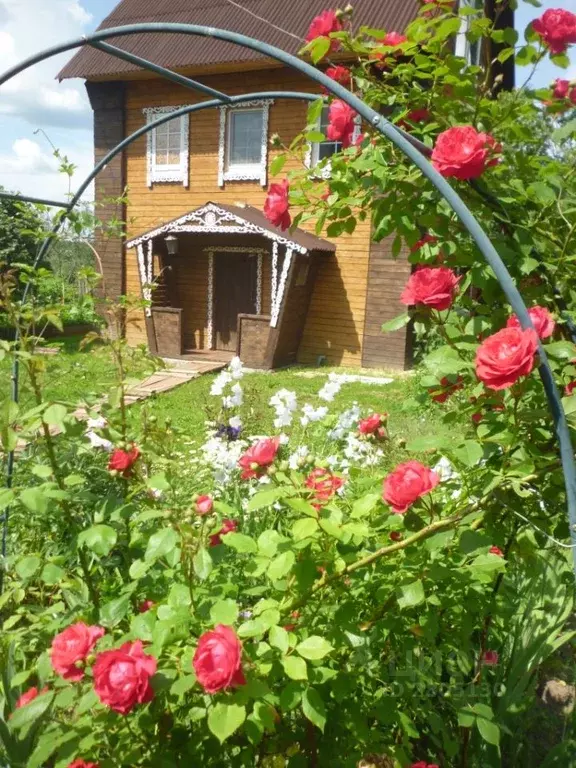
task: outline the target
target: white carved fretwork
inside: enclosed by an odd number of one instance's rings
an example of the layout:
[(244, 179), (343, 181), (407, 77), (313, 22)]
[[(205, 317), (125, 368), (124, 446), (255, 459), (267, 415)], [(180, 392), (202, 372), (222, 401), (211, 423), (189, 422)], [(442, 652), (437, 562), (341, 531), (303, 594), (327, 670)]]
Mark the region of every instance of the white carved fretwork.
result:
[[(144, 244), (139, 244), (137, 248), (137, 256), (142, 293), (143, 297), (147, 302), (151, 302), (152, 298), (153, 268), (153, 242), (151, 239), (146, 245), (146, 252)], [(147, 306), (145, 309), (146, 316), (151, 316), (151, 307)]]
[(257, 279), (256, 302), (256, 314), (261, 314), (262, 310), (262, 288), (263, 266), (263, 260), (264, 254), (261, 250), (257, 256)]
[(293, 251), (291, 248), (287, 248), (283, 263), (281, 275), (276, 292), (275, 301), (272, 307), (272, 313), (270, 325), (275, 328), (277, 325), (284, 298), (287, 281), (293, 257)]
[[(218, 159), (218, 186), (223, 187), (226, 181), (257, 180), (264, 188), (267, 184), (268, 138), (269, 116), (269, 108), (275, 102), (271, 99), (248, 101), (232, 107), (225, 106), (220, 108), (219, 148)], [(247, 165), (246, 164), (235, 166), (229, 162), (229, 116), (232, 111), (244, 109), (253, 109), (258, 108), (262, 110), (262, 126), (260, 162)]]
[(258, 235), (303, 254), (307, 253), (307, 248), (283, 236), (251, 222), (240, 215), (219, 207), (212, 202), (204, 206), (126, 243), (126, 248), (137, 247), (139, 244), (160, 236), (175, 233), (222, 234), (241, 234)]
[(207, 322), (207, 333), (208, 349), (214, 349), (214, 325), (213, 320), (214, 298), (214, 255), (212, 251), (208, 251), (208, 271)]
[(276, 296), (278, 279), (278, 242), (273, 242), (272, 256), (271, 275), (271, 298), (272, 306), (274, 306), (276, 300)]
[[(147, 183), (149, 188), (155, 183), (182, 183), (185, 187), (189, 187), (189, 115), (186, 114), (174, 120), (179, 127), (179, 163), (157, 163), (157, 141), (159, 128), (148, 132), (147, 137)], [(152, 122), (161, 115), (173, 112), (187, 105), (146, 108), (143, 111), (148, 124)]]

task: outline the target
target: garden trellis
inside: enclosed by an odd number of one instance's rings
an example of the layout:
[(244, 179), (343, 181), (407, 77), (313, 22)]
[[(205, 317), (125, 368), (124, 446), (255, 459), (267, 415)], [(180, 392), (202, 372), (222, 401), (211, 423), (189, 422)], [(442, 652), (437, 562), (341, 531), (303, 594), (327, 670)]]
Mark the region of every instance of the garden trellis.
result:
[[(136, 131), (121, 142), (98, 163), (68, 202), (47, 200), (16, 194), (0, 193), (4, 197), (62, 208), (63, 213), (57, 220), (52, 231), (39, 248), (37, 263), (46, 255), (55, 237), (93, 180), (108, 163), (134, 141), (168, 121), (193, 112), (265, 98), (317, 101), (318, 95), (289, 91), (274, 91), (230, 96), (107, 43), (108, 39), (143, 34), (179, 34), (213, 38), (253, 50), (300, 72), (349, 105), (375, 130), (392, 142), (417, 167), (449, 204), (468, 232), (497, 278), (512, 308), (523, 328), (533, 328), (526, 306), (505, 265), (488, 237), (461, 198), (451, 186), (433, 167), (422, 150), (427, 149), (387, 120), (358, 97), (307, 62), (258, 40), (226, 30), (188, 24), (166, 23), (143, 23), (107, 29), (42, 51), (4, 73), (0, 78), (0, 87), (20, 73), (49, 58), (85, 46), (90, 46), (117, 58), (127, 61), (177, 84), (213, 97), (208, 100), (161, 116)], [(576, 570), (576, 466), (567, 422), (559, 394), (545, 350), (539, 341), (539, 371), (548, 401), (558, 441), (566, 491), (567, 512)], [(16, 359), (13, 370), (12, 397), (16, 403), (19, 398), (19, 367)], [(3, 517), (2, 553), (5, 557), (10, 510), (5, 510)], [(7, 487), (12, 486), (15, 464), (14, 452), (9, 453), (7, 465)]]

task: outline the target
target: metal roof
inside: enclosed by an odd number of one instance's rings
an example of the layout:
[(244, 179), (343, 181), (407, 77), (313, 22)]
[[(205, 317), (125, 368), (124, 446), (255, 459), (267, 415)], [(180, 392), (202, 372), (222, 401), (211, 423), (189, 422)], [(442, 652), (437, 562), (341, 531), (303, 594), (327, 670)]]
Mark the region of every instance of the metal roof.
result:
[(158, 226), (126, 242), (127, 249), (139, 245), (162, 235), (180, 232), (184, 233), (211, 234), (238, 234), (259, 235), (294, 248), (302, 253), (314, 251), (334, 253), (337, 248), (334, 244), (298, 228), (285, 231), (273, 226), (259, 209), (246, 205), (227, 205), (210, 202), (171, 221)]
[[(331, 5), (329, 0), (237, 0), (247, 10), (242, 10), (227, 0), (122, 0), (100, 26), (99, 30), (128, 24), (158, 22), (185, 23), (225, 29), (256, 38), (294, 54), (301, 48), (312, 18)], [(193, 67), (208, 67), (216, 64), (267, 61), (263, 54), (219, 40), (175, 34), (138, 34), (106, 41), (162, 66), (177, 69)], [(420, 4), (419, 0), (354, 0), (354, 24), (401, 32), (416, 15)], [(139, 67), (87, 46), (75, 55), (59, 74), (59, 79), (72, 78), (98, 79), (136, 72)]]

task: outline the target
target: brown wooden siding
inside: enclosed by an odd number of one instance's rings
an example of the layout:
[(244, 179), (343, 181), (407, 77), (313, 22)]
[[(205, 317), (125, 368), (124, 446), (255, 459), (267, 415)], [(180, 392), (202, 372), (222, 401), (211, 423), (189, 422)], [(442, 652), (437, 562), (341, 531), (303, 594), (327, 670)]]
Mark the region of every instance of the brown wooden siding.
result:
[[(365, 335), (366, 295), (370, 253), (370, 225), (363, 222), (352, 235), (338, 237), (336, 255), (322, 256), (298, 355), (299, 362), (315, 363), (321, 354), (332, 364), (358, 365), (362, 363), (362, 341)], [(146, 167), (146, 139), (141, 139), (128, 149), (126, 161), (129, 190), (128, 237), (133, 237), (211, 201), (226, 204), (246, 203), (261, 208), (267, 192), (256, 182), (228, 182), (222, 190), (218, 185), (218, 151), (219, 117), (218, 109), (190, 115), (190, 189), (180, 184), (155, 184), (152, 189), (147, 188)], [(130, 134), (144, 123), (143, 107), (183, 105), (203, 100), (193, 92), (159, 80), (127, 82), (126, 130)], [(312, 91), (314, 85), (297, 74), (281, 69), (214, 76), (203, 78), (207, 84), (234, 94), (267, 90), (289, 90)], [(206, 270), (186, 261), (186, 255), (178, 256), (182, 275), (179, 284), (182, 306), (198, 308), (188, 311), (188, 319), (193, 316), (194, 332), (187, 332), (186, 344), (202, 345), (205, 334)], [(305, 124), (307, 104), (299, 102), (278, 100), (270, 108), (270, 136), (277, 132), (285, 143), (289, 143)], [(140, 286), (135, 249), (126, 252), (126, 292), (140, 295)], [(142, 313), (132, 313), (127, 331), (128, 340), (133, 344), (147, 342)], [(266, 259), (263, 278), (264, 295), (263, 312), (270, 311), (270, 265)], [(397, 265), (392, 262), (388, 268), (393, 273)], [(366, 365), (375, 356), (366, 354)], [(269, 161), (276, 155), (271, 150)], [(297, 165), (288, 163), (287, 170)], [(236, 245), (245, 244), (237, 238)]]

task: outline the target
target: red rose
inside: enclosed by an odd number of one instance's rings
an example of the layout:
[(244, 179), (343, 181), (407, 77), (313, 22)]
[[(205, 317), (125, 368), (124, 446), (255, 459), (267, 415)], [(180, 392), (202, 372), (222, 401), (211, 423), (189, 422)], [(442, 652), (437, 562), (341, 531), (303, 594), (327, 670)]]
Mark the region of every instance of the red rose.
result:
[(496, 546), (492, 546), (489, 550), (489, 554), (490, 553), (500, 557), (504, 557), (504, 554), (500, 548)]
[(432, 154), (432, 164), (439, 173), (445, 177), (454, 177), (461, 180), (465, 180), (479, 177), (487, 168), (498, 163), (498, 159), (493, 156), (500, 151), (501, 147), (491, 135), (477, 131), (473, 126), (456, 126), (445, 131), (438, 136)]
[(434, 471), (414, 460), (399, 465), (385, 478), (383, 486), (383, 498), (392, 508), (395, 514), (402, 514), (406, 512), (409, 506), (419, 498), (433, 490), (440, 483), (440, 478)]
[(241, 477), (243, 479), (249, 479), (260, 476), (265, 473), (266, 469), (273, 463), (276, 457), (281, 439), (277, 438), (267, 438), (260, 440), (249, 448), (239, 459), (238, 464), (243, 470)]
[(534, 329), (505, 328), (500, 331), (488, 337), (479, 347), (476, 354), (476, 376), (489, 388), (495, 390), (505, 389), (513, 385), (520, 377), (529, 375), (533, 368), (538, 347), (538, 337)]
[(566, 396), (571, 396), (576, 388), (576, 380), (567, 384), (565, 388), (565, 392)]
[(44, 687), (40, 692), (37, 687), (31, 687), (19, 697), (15, 705), (15, 709), (20, 709), (28, 704), (40, 695), (47, 693), (49, 691), (48, 687)]
[(457, 276), (452, 270), (446, 267), (419, 267), (410, 277), (400, 297), (401, 302), (407, 305), (423, 305), (432, 309), (443, 310), (449, 308), (453, 301), (457, 286), (461, 278)]
[(328, 67), (325, 73), (328, 76), (333, 80), (346, 88), (350, 89), (352, 82), (352, 74), (349, 69), (340, 65)]
[(499, 660), (499, 656), (498, 652), (492, 650), (488, 650), (483, 653), (482, 659), (482, 663), (486, 665), (493, 666), (497, 665)]
[[(554, 333), (555, 327), (555, 322), (551, 314), (545, 307), (536, 306), (529, 309), (528, 313), (536, 331), (540, 339), (545, 339), (549, 337)], [(514, 315), (508, 319), (506, 327), (511, 328), (521, 328), (519, 319)]]
[(154, 693), (150, 683), (150, 678), (156, 673), (157, 663), (154, 657), (143, 652), (143, 644), (140, 640), (133, 642), (127, 642), (118, 649), (106, 651), (99, 654), (93, 667), (94, 683), (94, 689), (101, 702), (113, 710), (122, 714), (127, 714), (138, 704), (148, 703), (153, 699)]
[(55, 672), (67, 680), (78, 681), (82, 679), (84, 671), (76, 665), (84, 661), (100, 638), (105, 634), (105, 629), (99, 626), (89, 626), (82, 622), (78, 622), (68, 627), (53, 638), (50, 654), (52, 666)]
[(394, 542), (398, 542), (402, 540), (403, 536), (401, 532), (399, 531), (392, 531), (389, 535), (390, 540)]
[(406, 36), (399, 33), (395, 31), (393, 31), (386, 34), (385, 37), (378, 41), (381, 45), (392, 47), (395, 47), (407, 42), (408, 38)]
[(554, 98), (563, 99), (567, 97), (570, 86), (570, 82), (568, 80), (557, 78), (555, 81), (553, 90), (553, 94)]
[[(343, 27), (341, 22), (334, 10), (325, 10), (313, 19), (306, 36), (306, 42), (310, 42), (320, 37), (329, 37), (332, 33), (341, 31)], [(333, 51), (339, 47), (339, 40), (332, 40), (330, 50)]]
[(332, 102), (329, 109), (329, 123), (327, 131), (327, 138), (332, 141), (340, 141), (345, 149), (352, 144), (352, 137), (356, 127), (355, 120), (357, 113), (347, 104), (343, 101), (337, 99)]
[(572, 104), (576, 105), (576, 87), (574, 87), (570, 92), (569, 96), (569, 100), (570, 100)]
[(122, 473), (124, 477), (129, 477), (131, 469), (138, 459), (140, 455), (139, 447), (133, 445), (129, 452), (122, 449), (114, 449), (109, 460), (108, 469), (112, 471), (117, 471)]
[(452, 382), (447, 377), (443, 377), (440, 382), (440, 387), (430, 387), (428, 391), (434, 401), (440, 403), (444, 403), (453, 394), (464, 386), (462, 377), (458, 376), (456, 380)]
[(410, 768), (438, 768), (440, 767), (436, 764), (429, 764), (425, 762), (427, 761), (421, 761), (411, 765)]
[(213, 694), (221, 690), (246, 684), (241, 664), (242, 645), (232, 627), (218, 624), (213, 631), (205, 632), (199, 639), (198, 646), (193, 659), (193, 667), (198, 681), (207, 693)]
[(99, 768), (99, 764), (92, 762), (87, 762), (81, 759), (77, 759), (68, 765), (68, 768)]
[(211, 535), (209, 540), (211, 547), (221, 544), (222, 537), (228, 533), (236, 531), (238, 527), (238, 523), (236, 521), (229, 519), (224, 519), (222, 525), (221, 529), (215, 534)]
[(213, 509), (213, 498), (209, 495), (202, 495), (197, 498), (195, 506), (196, 513), (201, 516), (206, 515), (211, 513)]
[(534, 31), (540, 36), (544, 45), (549, 48), (551, 54), (560, 54), (565, 52), (570, 44), (576, 43), (576, 15), (570, 11), (562, 9), (550, 9), (545, 11), (541, 17), (533, 22), (532, 26)]
[(438, 239), (436, 236), (430, 234), (426, 234), (411, 247), (410, 250), (411, 253), (415, 253), (427, 244), (433, 244), (437, 243)]
[(360, 433), (365, 435), (374, 434), (378, 434), (382, 429), (388, 418), (388, 413), (382, 414), (375, 414), (359, 422), (358, 429)]
[(139, 604), (138, 609), (139, 613), (143, 613), (147, 612), (152, 609), (156, 605), (154, 601), (148, 599), (144, 601)]
[(270, 184), (264, 206), (264, 215), (273, 225), (279, 227), (283, 230), (287, 230), (290, 227), (292, 219), (289, 211), (289, 183), (287, 179), (282, 182)]
[(424, 108), (412, 110), (405, 116), (405, 120), (415, 123), (424, 122), (430, 119), (430, 113), (428, 109)]
[(342, 477), (333, 474), (328, 470), (321, 468), (315, 468), (309, 475), (305, 482), (305, 486), (313, 491), (317, 504), (313, 505), (318, 508), (323, 503), (328, 502), (337, 491), (343, 486), (345, 481)]

